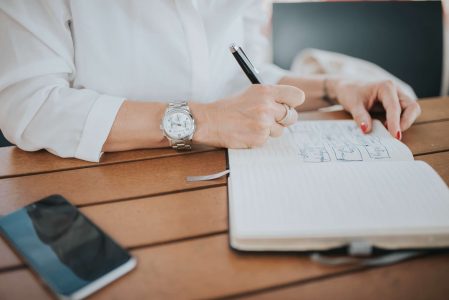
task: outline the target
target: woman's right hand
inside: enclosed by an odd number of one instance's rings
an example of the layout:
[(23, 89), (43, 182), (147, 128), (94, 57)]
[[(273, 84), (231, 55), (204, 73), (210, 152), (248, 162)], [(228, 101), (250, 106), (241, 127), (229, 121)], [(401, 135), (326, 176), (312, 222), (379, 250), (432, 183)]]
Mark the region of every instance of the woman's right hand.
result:
[[(284, 127), (278, 123), (286, 114), (286, 109), (283, 103), (294, 108), (300, 105), (304, 102), (305, 98), (304, 92), (296, 87), (284, 85), (258, 85), (251, 86), (241, 94), (220, 100), (208, 104), (188, 103), (195, 120), (197, 128), (193, 138), (194, 142), (217, 147), (232, 148), (249, 148), (262, 146), (267, 140), (269, 136), (276, 137), (282, 135)], [(296, 122), (298, 116), (295, 109), (288, 119), (284, 123), (286, 127)]]

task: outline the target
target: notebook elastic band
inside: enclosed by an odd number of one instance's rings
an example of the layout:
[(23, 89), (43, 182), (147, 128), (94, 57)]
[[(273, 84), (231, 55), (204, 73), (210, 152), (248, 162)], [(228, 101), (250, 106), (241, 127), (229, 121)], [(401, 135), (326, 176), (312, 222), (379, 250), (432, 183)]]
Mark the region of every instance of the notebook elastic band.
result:
[(373, 248), (371, 244), (365, 241), (352, 241), (348, 246), (348, 254), (351, 256), (368, 256), (372, 254), (373, 250)]
[(404, 251), (402, 252), (396, 252), (373, 258), (368, 258), (344, 257), (331, 257), (319, 254), (320, 253), (313, 253), (310, 257), (312, 261), (325, 265), (334, 266), (347, 265), (351, 264), (361, 266), (381, 266), (388, 265), (400, 262), (426, 253), (425, 251)]

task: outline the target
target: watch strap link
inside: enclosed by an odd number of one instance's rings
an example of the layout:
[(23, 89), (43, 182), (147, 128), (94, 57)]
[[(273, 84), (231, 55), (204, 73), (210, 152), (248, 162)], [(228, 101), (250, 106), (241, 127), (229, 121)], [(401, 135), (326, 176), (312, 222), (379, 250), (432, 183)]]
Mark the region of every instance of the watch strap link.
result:
[(184, 141), (172, 141), (171, 144), (172, 148), (178, 151), (188, 151), (192, 149), (192, 145), (191, 144)]
[(187, 103), (187, 101), (182, 101), (178, 102), (171, 102), (168, 104), (168, 108), (170, 109), (174, 108), (178, 108), (186, 110), (190, 112), (190, 109)]

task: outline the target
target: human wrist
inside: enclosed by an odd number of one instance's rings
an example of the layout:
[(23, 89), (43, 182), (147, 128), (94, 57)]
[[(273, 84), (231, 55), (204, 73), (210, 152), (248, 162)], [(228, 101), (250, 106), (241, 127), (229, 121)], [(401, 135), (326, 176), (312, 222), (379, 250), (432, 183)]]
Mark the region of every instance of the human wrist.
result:
[(329, 103), (333, 105), (338, 103), (338, 87), (341, 82), (341, 80), (340, 79), (332, 78), (327, 78), (323, 79), (323, 90), (322, 99)]
[(190, 111), (195, 121), (196, 128), (195, 132), (193, 136), (193, 142), (200, 144), (213, 144), (216, 130), (214, 123), (215, 118), (213, 117), (214, 113), (213, 103), (206, 104), (194, 102), (189, 102)]

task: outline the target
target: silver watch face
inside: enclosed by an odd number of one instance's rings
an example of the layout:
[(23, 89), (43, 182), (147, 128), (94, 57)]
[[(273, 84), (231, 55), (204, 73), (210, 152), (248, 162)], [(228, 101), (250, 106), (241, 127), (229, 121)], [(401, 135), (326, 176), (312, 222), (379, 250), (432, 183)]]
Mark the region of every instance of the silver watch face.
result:
[(194, 131), (195, 127), (193, 119), (190, 114), (186, 111), (181, 109), (174, 109), (164, 115), (163, 123), (163, 127), (165, 132), (171, 139), (180, 140), (186, 139), (192, 135)]

